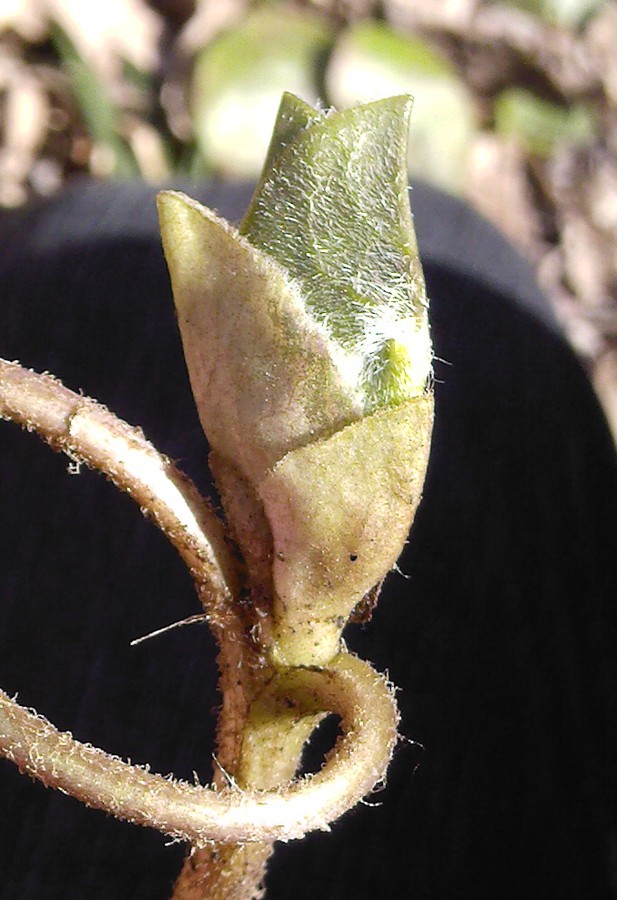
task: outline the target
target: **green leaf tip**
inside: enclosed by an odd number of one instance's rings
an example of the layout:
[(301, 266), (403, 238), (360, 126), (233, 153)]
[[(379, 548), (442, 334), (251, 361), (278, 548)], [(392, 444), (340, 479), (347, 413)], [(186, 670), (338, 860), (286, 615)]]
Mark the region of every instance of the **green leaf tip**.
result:
[[(340, 111), (317, 111), (289, 93), (283, 95), (266, 164), (239, 232), (284, 267), (303, 295), (307, 311), (349, 355), (354, 364), (367, 411), (378, 407), (387, 398), (416, 396), (423, 391), (431, 366), (430, 341), (425, 340), (420, 365), (418, 333), (428, 336), (425, 288), (409, 204), (406, 168), (409, 119), (413, 100), (407, 94)], [(414, 365), (385, 370), (402, 375), (400, 385), (392, 384), (379, 362), (389, 341), (394, 338), (413, 350)]]

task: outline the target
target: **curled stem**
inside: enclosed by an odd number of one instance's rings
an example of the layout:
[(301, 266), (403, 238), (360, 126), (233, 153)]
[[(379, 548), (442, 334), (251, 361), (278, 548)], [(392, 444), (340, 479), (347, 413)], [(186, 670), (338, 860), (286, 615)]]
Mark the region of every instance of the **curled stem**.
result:
[(164, 778), (79, 742), (0, 692), (0, 753), (15, 762), (21, 770), (95, 808), (103, 809), (119, 818), (158, 829), (169, 836), (200, 846), (212, 841), (237, 842), (296, 839), (315, 829), (327, 830), (329, 823), (355, 804), (384, 779), (397, 734), (397, 712), (392, 691), (385, 678), (377, 674), (369, 664), (348, 653), (341, 653), (327, 669), (294, 669), (277, 674), (266, 690), (271, 694), (284, 693), (285, 698), (298, 705), (299, 714), (327, 711), (339, 714), (343, 734), (319, 774), (292, 783), (284, 788), (265, 791), (244, 791), (233, 784), (221, 791)]
[[(322, 829), (382, 782), (396, 740), (397, 712), (392, 691), (386, 680), (360, 659), (343, 651), (326, 669), (294, 668), (277, 672), (259, 692), (250, 707), (244, 684), (237, 698), (224, 697), (223, 716), (227, 723), (219, 737), (225, 755), (232, 752), (242, 726), (246, 725), (244, 755), (250, 761), (262, 739), (276, 735), (281, 708), (287, 710), (287, 722), (282, 726), (281, 779), (288, 782), (294, 774), (290, 759), (297, 759), (307, 721), (329, 711), (339, 714), (343, 733), (319, 774), (268, 790), (242, 790), (235, 782), (226, 787), (204, 788), (162, 777), (81, 743), (0, 692), (0, 753), (32, 776), (118, 818), (152, 827), (199, 848), (213, 841), (228, 844), (295, 839), (314, 829)], [(0, 360), (0, 415), (39, 433), (51, 446), (100, 470), (141, 505), (176, 547), (195, 578), (197, 589), (221, 644), (222, 684), (233, 660), (241, 670), (251, 653), (232, 600), (236, 590), (235, 564), (225, 539), (223, 526), (192, 483), (147, 441), (140, 430), (124, 423), (94, 401), (70, 391), (52, 376), (37, 374), (13, 363)], [(245, 772), (246, 782), (262, 780), (251, 771)]]
[(55, 449), (63, 451), (73, 459), (103, 472), (116, 486), (125, 491), (148, 513), (176, 548), (200, 585), (209, 585), (210, 598), (217, 608), (211, 610), (213, 615), (222, 614), (221, 603), (234, 594), (236, 581), (233, 559), (226, 542), (222, 523), (191, 481), (149, 443), (140, 429), (130, 426), (95, 401), (69, 390), (51, 375), (35, 373), (14, 362), (0, 360), (0, 418), (9, 418), (29, 430), (34, 430)]

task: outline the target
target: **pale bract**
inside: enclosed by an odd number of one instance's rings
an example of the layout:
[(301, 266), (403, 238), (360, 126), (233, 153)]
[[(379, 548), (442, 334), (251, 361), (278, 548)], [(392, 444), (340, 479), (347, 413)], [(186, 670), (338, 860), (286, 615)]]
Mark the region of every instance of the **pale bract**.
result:
[(252, 592), (260, 610), (258, 636), (275, 665), (324, 665), (339, 651), (341, 630), (358, 603), (381, 582), (400, 554), (422, 491), (432, 424), (431, 351), (424, 284), (409, 206), (406, 175), (407, 131), (412, 98), (401, 96), (340, 112), (319, 112), (287, 93), (282, 102), (263, 173), (243, 222), (237, 229), (183, 194), (164, 192), (158, 197), (161, 228), (190, 378), (200, 418), (211, 447), (211, 465), (229, 521), (246, 560)]

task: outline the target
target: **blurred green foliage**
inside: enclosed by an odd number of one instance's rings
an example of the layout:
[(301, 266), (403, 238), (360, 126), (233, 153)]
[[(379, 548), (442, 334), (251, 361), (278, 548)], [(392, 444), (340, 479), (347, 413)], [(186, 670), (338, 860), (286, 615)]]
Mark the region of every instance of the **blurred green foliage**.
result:
[(198, 146), (209, 170), (226, 177), (255, 177), (259, 170), (282, 91), (290, 90), (312, 105), (319, 101), (340, 109), (392, 95), (410, 93), (415, 97), (409, 162), (410, 174), (433, 181), (453, 193), (461, 191), (464, 178), (466, 153), (477, 122), (471, 97), (446, 57), (421, 38), (401, 35), (382, 22), (367, 20), (346, 27), (337, 35), (333, 25), (315, 14), (286, 9), (283, 16), (278, 6), (266, 6), (251, 13), (239, 26), (226, 33), (200, 52), (193, 73), (191, 95), (192, 115)]
[[(565, 144), (592, 140), (601, 122), (589, 105), (562, 97), (558, 103), (550, 79), (538, 80), (538, 61), (529, 64), (530, 79), (521, 78), (520, 60), (517, 81), (506, 88), (508, 69), (494, 79), (494, 87), (484, 92), (468, 76), (462, 56), (445, 52), (449, 44), (434, 33), (432, 39), (392, 25), (372, 15), (342, 21), (322, 10), (299, 7), (283, 0), (250, 3), (239, 19), (210, 39), (180, 65), (161, 73), (134, 72), (129, 81), (146, 99), (141, 114), (145, 121), (158, 109), (158, 121), (154, 121), (163, 167), (173, 174), (255, 179), (259, 174), (282, 92), (291, 91), (309, 104), (346, 108), (383, 97), (409, 93), (414, 97), (408, 172), (455, 194), (465, 194), (469, 160), (481, 131), (494, 130), (499, 138), (515, 138), (526, 152), (545, 159)], [(110, 174), (126, 177), (144, 173), (123, 115), (126, 111), (115, 106), (106, 87), (63, 32), (56, 28), (53, 41), (70, 79), (84, 123), (98, 149), (110, 152)], [(522, 9), (539, 23), (547, 20), (574, 31), (604, 5), (604, 0), (512, 0), (501, 7)], [(171, 87), (179, 101), (186, 124), (179, 134), (157, 98), (162, 85), (163, 93)], [(491, 64), (498, 67), (502, 61), (497, 57)]]
[(589, 107), (584, 104), (576, 104), (568, 108), (542, 99), (530, 91), (516, 88), (511, 88), (502, 92), (496, 100), (494, 109), (495, 127), (498, 134), (517, 138), (528, 152), (536, 156), (545, 158), (551, 155), (559, 145), (566, 142), (575, 144), (582, 143), (590, 139), (594, 132), (595, 118)]
[[(536, 15), (550, 22), (564, 27), (579, 28), (596, 12), (605, 4), (607, 0), (511, 0), (507, 5), (513, 6)], [(503, 5), (503, 0), (493, 0), (493, 2), (499, 2)]]
[(76, 101), (89, 133), (99, 150), (108, 156), (106, 167), (110, 176), (125, 178), (138, 177), (139, 168), (129, 147), (120, 134), (120, 112), (110, 97), (107, 89), (95, 70), (78, 52), (70, 38), (57, 24), (52, 31), (52, 39), (64, 68), (69, 77)]
[(323, 62), (334, 40), (334, 34), (324, 19), (308, 12), (286, 9), (283, 15), (277, 7), (267, 6), (255, 10), (237, 27), (223, 34), (198, 54), (192, 77), (190, 106), (197, 144), (209, 169), (229, 177), (254, 177), (259, 173), (269, 142), (273, 124), (283, 91), (295, 93), (311, 104), (317, 104), (321, 95), (320, 85)]

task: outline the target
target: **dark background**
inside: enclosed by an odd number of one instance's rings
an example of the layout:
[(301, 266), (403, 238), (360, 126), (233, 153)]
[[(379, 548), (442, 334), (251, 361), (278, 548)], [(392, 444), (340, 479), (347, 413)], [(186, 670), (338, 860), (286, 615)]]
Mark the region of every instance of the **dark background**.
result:
[[(595, 398), (524, 265), (496, 233), (461, 205), (420, 186), (411, 194), (432, 304), (437, 412), (433, 448), (423, 504), (397, 572), (390, 575), (372, 623), (350, 629), (349, 644), (397, 684), (404, 736), (384, 790), (337, 823), (331, 832), (277, 848), (268, 883), (272, 900), (318, 897), (333, 899), (546, 898), (604, 900), (617, 896), (617, 846), (615, 789), (617, 673), (617, 476), (613, 446)], [(94, 472), (67, 475), (67, 460), (12, 425), (0, 425), (0, 685), (75, 736), (164, 773), (209, 779), (216, 695), (213, 642), (204, 626), (185, 627), (131, 649), (130, 639), (199, 611), (184, 565), (135, 505)], [(146, 433), (208, 492), (205, 442), (191, 401), (154, 214), (153, 191), (137, 184), (97, 186), (83, 184), (53, 203), (0, 217), (0, 355), (59, 375), (68, 386), (94, 396)], [(184, 851), (161, 836), (114, 820), (32, 782), (3, 760), (0, 764), (0, 899), (5, 900), (123, 900), (167, 897)], [(218, 185), (200, 191), (224, 215), (239, 217), (248, 198), (247, 188)]]

